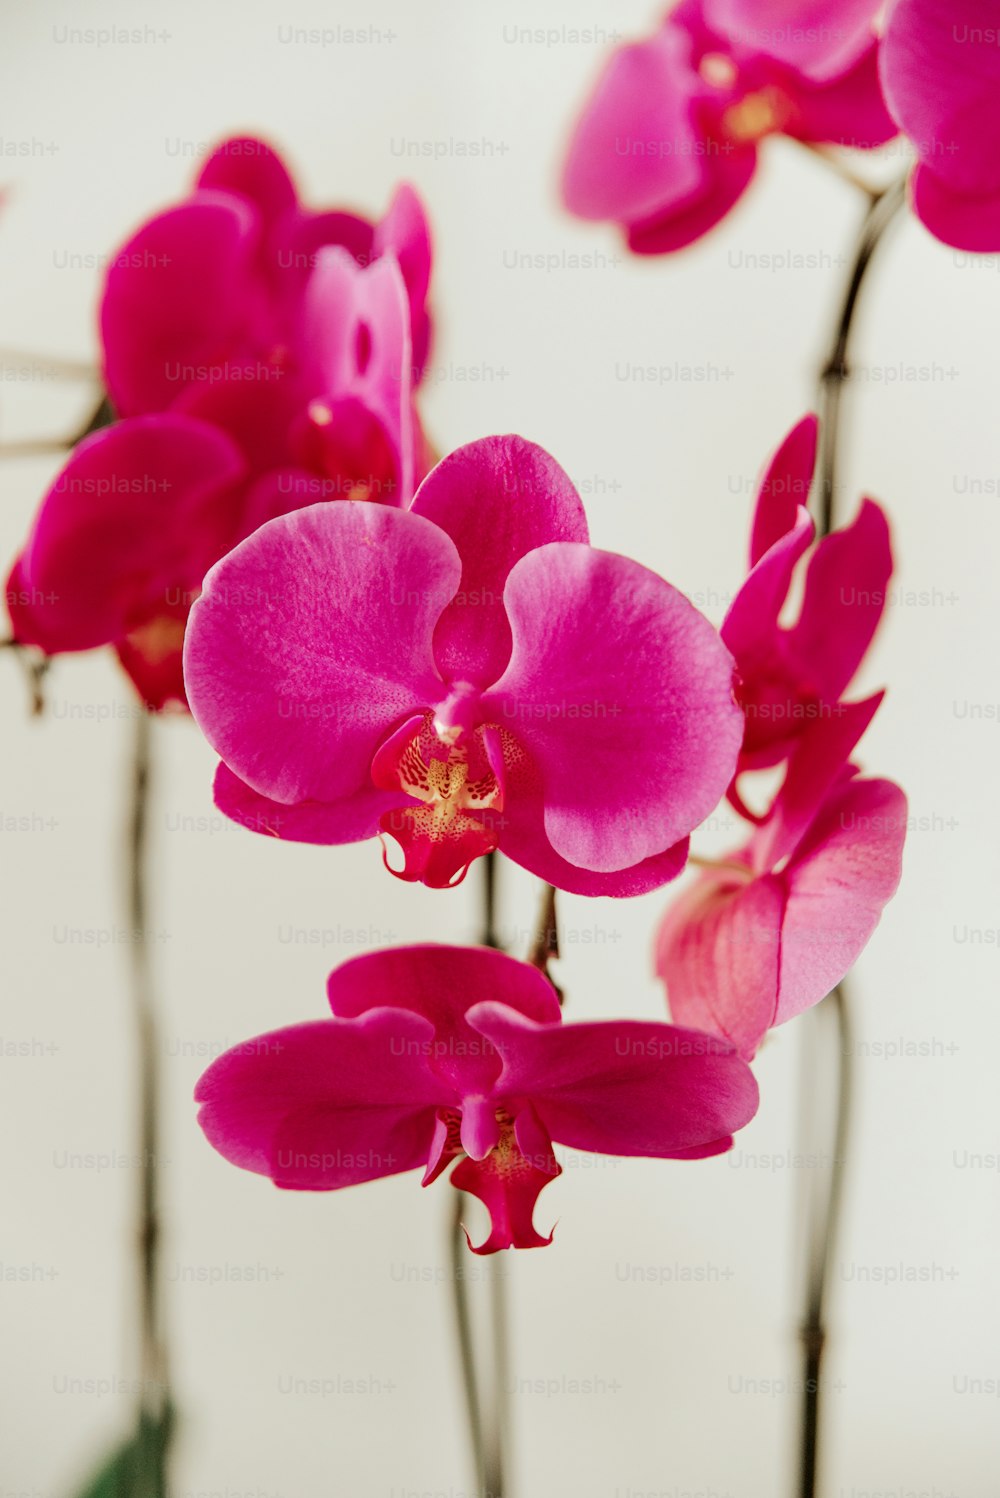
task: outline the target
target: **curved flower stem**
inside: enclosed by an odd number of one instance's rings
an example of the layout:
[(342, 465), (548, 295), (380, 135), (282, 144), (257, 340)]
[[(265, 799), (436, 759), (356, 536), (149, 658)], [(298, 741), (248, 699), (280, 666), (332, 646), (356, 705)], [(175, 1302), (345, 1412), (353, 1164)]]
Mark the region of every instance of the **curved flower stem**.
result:
[(127, 827), (127, 900), (133, 1017), (138, 1058), (140, 1181), (137, 1229), (139, 1281), (140, 1386), (135, 1447), (135, 1468), (128, 1498), (166, 1498), (166, 1443), (161, 1433), (169, 1414), (166, 1355), (160, 1318), (159, 1251), (159, 1133), (157, 1027), (152, 979), (147, 882), (148, 866), (148, 817), (152, 761), (152, 719), (144, 709), (137, 715), (132, 753), (130, 797)]
[(874, 186), (862, 176), (854, 171), (844, 156), (834, 148), (828, 147), (817, 143), (798, 140), (797, 144), (824, 163), (826, 167), (842, 180), (865, 194), (871, 199), (875, 199), (880, 193), (880, 189)]
[[(799, 1498), (816, 1498), (821, 1424), (821, 1365), (826, 1336), (826, 1306), (830, 1266), (839, 1235), (846, 1166), (846, 1153), (852, 1125), (853, 1075), (850, 1010), (845, 982), (832, 991), (823, 1005), (803, 1018), (817, 1032), (832, 1015), (835, 1031), (831, 1042), (816, 1046), (816, 1062), (828, 1061), (835, 1079), (835, 1102), (831, 1129), (833, 1145), (826, 1190), (808, 1194), (806, 1201), (807, 1239), (804, 1313), (800, 1329), (803, 1358)], [(829, 354), (821, 371), (819, 397), (820, 449), (814, 494), (818, 537), (828, 535), (836, 522), (840, 452), (843, 440), (843, 391), (850, 374), (849, 358), (856, 317), (867, 272), (885, 232), (907, 200), (905, 175), (881, 192), (871, 195), (842, 299)], [(814, 1075), (810, 1046), (804, 1088), (804, 1132), (818, 1131), (817, 1098), (823, 1094)]]
[[(826, 1337), (826, 1305), (830, 1266), (838, 1237), (849, 1140), (852, 1125), (854, 1080), (851, 1018), (843, 983), (831, 992), (824, 1004), (811, 1013), (815, 1029), (832, 1014), (834, 1036), (817, 1035), (816, 1050), (836, 1059), (837, 1068), (833, 1126), (833, 1145), (827, 1190), (808, 1197), (809, 1239), (807, 1248), (805, 1308), (800, 1333), (803, 1352), (803, 1397), (799, 1492), (802, 1498), (812, 1498), (817, 1491), (817, 1467), (820, 1427), (822, 1358)], [(804, 1081), (803, 1100), (807, 1118), (815, 1119), (816, 1079), (807, 1073)]]
[(820, 536), (827, 535), (834, 525), (839, 471), (838, 459), (842, 443), (842, 400), (844, 387), (850, 376), (849, 356), (856, 315), (865, 279), (883, 235), (906, 202), (907, 177), (903, 176), (872, 198), (862, 224), (855, 254), (845, 288), (828, 356), (820, 373), (819, 405), (820, 423), (820, 451), (816, 477), (817, 529)]

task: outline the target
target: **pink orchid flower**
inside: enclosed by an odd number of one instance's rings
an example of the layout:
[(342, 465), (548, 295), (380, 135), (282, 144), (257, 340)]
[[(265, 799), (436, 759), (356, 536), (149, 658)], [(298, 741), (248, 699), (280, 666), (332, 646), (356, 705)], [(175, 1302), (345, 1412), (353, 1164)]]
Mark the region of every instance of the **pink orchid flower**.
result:
[(638, 254), (658, 254), (677, 250), (700, 238), (726, 215), (751, 183), (761, 141), (778, 132), (804, 142), (877, 147), (898, 133), (882, 99), (877, 74), (877, 42), (873, 24), (880, 0), (796, 0), (779, 8), (760, 0), (681, 0), (650, 39), (615, 51), (576, 127), (564, 173), (563, 192), (568, 209), (582, 218), (614, 221), (625, 227), (629, 247)]
[(673, 1020), (722, 1035), (750, 1059), (767, 1031), (818, 1003), (846, 975), (866, 945), (899, 882), (908, 808), (903, 792), (888, 780), (859, 778), (845, 760), (882, 699), (878, 696), (843, 708), (839, 717), (811, 725), (790, 760), (784, 784), (767, 819), (756, 829), (748, 844), (700, 876), (666, 913), (657, 937), (656, 968), (665, 984)]
[(894, 0), (888, 7), (880, 59), (880, 73), (887, 103), (898, 124), (914, 144), (919, 159), (910, 184), (913, 210), (928, 230), (947, 245), (975, 253), (1000, 251), (1000, 49), (997, 42), (1000, 19), (995, 0)]
[(206, 162), (189, 199), (147, 221), (113, 259), (106, 279), (100, 317), (106, 387), (117, 412), (124, 416), (167, 410), (184, 390), (226, 382), (241, 387), (295, 371), (301, 325), (301, 301), (322, 248), (336, 245), (363, 267), (393, 253), (402, 269), (412, 334), (411, 362), (418, 376), (427, 358), (431, 330), (425, 305), (432, 257), (424, 209), (412, 188), (401, 186), (379, 225), (342, 211), (309, 212), (300, 203), (293, 183), (278, 154), (258, 139), (240, 138), (224, 141)]
[(291, 1190), (331, 1190), (422, 1167), (426, 1186), (457, 1160), (450, 1183), (484, 1202), (492, 1227), (476, 1254), (550, 1244), (533, 1226), (533, 1207), (542, 1188), (561, 1173), (552, 1145), (612, 1155), (697, 1159), (724, 1151), (757, 1110), (758, 1092), (752, 1073), (725, 1042), (664, 1024), (623, 1021), (563, 1025), (555, 990), (535, 968), (494, 951), (428, 945), (372, 953), (350, 960), (331, 974), (327, 990), (333, 1017), (277, 1030), (233, 1049), (213, 1062), (198, 1083), (199, 1121), (210, 1143), (229, 1161)]
[(751, 533), (748, 576), (727, 612), (720, 634), (738, 663), (737, 696), (745, 712), (745, 732), (738, 772), (771, 766), (786, 758), (812, 721), (831, 716), (858, 669), (884, 611), (893, 567), (886, 517), (876, 504), (866, 499), (853, 523), (818, 542), (806, 570), (802, 600), (795, 623), (786, 626), (780, 620), (797, 566), (814, 539), (814, 525), (805, 507), (816, 459), (817, 422), (808, 416), (790, 433), (770, 463), (759, 487)]
[(303, 297), (303, 330), (297, 374), (275, 384), (226, 382), (187, 390), (170, 413), (126, 419), (80, 443), (46, 495), (8, 583), (7, 596), (15, 639), (53, 654), (113, 645), (145, 704), (155, 709), (184, 702), (181, 650), (187, 616), (208, 568), (262, 522), (318, 499), (366, 498), (396, 505), (406, 504), (414, 492), (417, 458), (410, 386), (409, 315), (400, 271), (391, 252), (364, 270), (341, 249), (322, 249)]
[(662, 885), (684, 866), (687, 836), (718, 802), (734, 770), (743, 720), (732, 696), (732, 661), (709, 622), (671, 585), (634, 561), (589, 547), (582, 502), (566, 475), (545, 451), (517, 437), (490, 437), (457, 450), (426, 477), (409, 512), (349, 502), (302, 509), (263, 526), (212, 569), (192, 613), (185, 646), (185, 679), (192, 712), (221, 759), (215, 798), (222, 811), (256, 830), (299, 841), (336, 844), (389, 834), (404, 852), (400, 877), (440, 888), (459, 881), (473, 859), (495, 849), (558, 887), (585, 894), (629, 895)]

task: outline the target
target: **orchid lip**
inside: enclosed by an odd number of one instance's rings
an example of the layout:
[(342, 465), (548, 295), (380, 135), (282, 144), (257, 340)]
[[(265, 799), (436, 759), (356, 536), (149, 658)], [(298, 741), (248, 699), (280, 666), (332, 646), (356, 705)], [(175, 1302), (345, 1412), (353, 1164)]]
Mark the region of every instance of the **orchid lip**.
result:
[[(447, 888), (460, 883), (473, 859), (497, 849), (499, 831), (483, 815), (501, 812), (504, 804), (503, 757), (498, 731), (489, 725), (474, 726), (478, 691), (462, 683), (434, 715), (429, 711), (410, 717), (381, 745), (372, 762), (372, 781), (378, 788), (403, 792), (413, 802), (382, 814), (379, 826), (386, 869), (407, 882), (419, 881), (433, 888)], [(403, 868), (392, 868), (385, 850), (384, 834), (392, 837), (404, 852)]]

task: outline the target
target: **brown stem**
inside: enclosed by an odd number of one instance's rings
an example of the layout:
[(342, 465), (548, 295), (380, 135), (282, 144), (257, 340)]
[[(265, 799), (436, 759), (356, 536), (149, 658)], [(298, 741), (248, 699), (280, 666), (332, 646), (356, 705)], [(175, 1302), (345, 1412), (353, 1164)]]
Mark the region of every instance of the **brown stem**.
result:
[(167, 1361), (160, 1316), (159, 1249), (159, 1079), (157, 1025), (149, 939), (148, 868), (149, 801), (152, 766), (152, 718), (144, 709), (137, 714), (132, 754), (130, 801), (127, 827), (127, 900), (132, 1003), (138, 1061), (140, 1178), (137, 1229), (139, 1279), (140, 1388), (138, 1406), (135, 1470), (129, 1498), (167, 1498), (166, 1443), (159, 1431), (168, 1413)]

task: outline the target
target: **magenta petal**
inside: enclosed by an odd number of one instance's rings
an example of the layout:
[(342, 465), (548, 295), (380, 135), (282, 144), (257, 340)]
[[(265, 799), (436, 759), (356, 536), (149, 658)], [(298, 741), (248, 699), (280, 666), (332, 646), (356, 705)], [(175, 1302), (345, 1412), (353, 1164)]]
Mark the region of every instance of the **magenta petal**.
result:
[(800, 510), (807, 506), (815, 467), (818, 433), (818, 420), (813, 414), (802, 419), (790, 432), (772, 458), (759, 484), (751, 532), (749, 563), (751, 570), (768, 551), (801, 522)]
[(498, 679), (510, 658), (511, 636), (503, 601), (504, 588), (511, 569), (525, 554), (551, 541), (588, 542), (587, 522), (579, 495), (561, 466), (541, 448), (517, 435), (487, 437), (457, 449), (441, 461), (424, 480), (410, 508), (436, 524), (452, 538), (462, 560), (463, 571), (459, 592), (440, 618), (435, 634), (435, 657), (443, 676), (484, 686)]
[(334, 970), (328, 981), (328, 997), (334, 1015), (352, 1019), (374, 1008), (388, 1006), (418, 1013), (433, 1026), (434, 1042), (426, 1051), (433, 1069), (450, 1082), (462, 1096), (487, 1092), (495, 1081), (501, 1066), (495, 1052), (466, 1022), (466, 1012), (473, 1005), (487, 1000), (502, 1004), (539, 1022), (560, 1023), (561, 1011), (552, 985), (532, 966), (487, 948), (423, 945), (384, 950), (353, 958)]
[(364, 785), (351, 796), (332, 802), (304, 801), (290, 805), (272, 800), (253, 790), (235, 775), (225, 763), (219, 763), (214, 782), (214, 802), (220, 811), (246, 829), (282, 840), (324, 845), (342, 845), (378, 836), (380, 818), (395, 807), (406, 803), (409, 798)]
[(11, 609), (16, 638), (51, 652), (89, 649), (119, 640), (133, 629), (157, 619), (180, 620), (173, 649), (179, 649), (187, 607), (204, 574), (235, 533), (236, 517), (232, 487), (244, 470), (239, 452), (227, 437), (206, 424), (185, 417), (165, 415), (122, 421), (81, 441), (45, 497), (20, 560), (17, 598)]
[(898, 888), (907, 821), (907, 801), (900, 788), (885, 780), (850, 780), (831, 798), (798, 849), (785, 874), (789, 892), (782, 932), (779, 1002), (774, 1024), (782, 1023), (822, 999), (850, 970), (878, 923), (883, 908)]
[(385, 215), (375, 228), (372, 247), (375, 258), (391, 253), (397, 258), (405, 282), (410, 312), (413, 376), (415, 382), (420, 379), (429, 354), (431, 327), (425, 304), (430, 282), (432, 251), (430, 231), (423, 205), (416, 191), (406, 182), (396, 190)]
[(669, 908), (657, 934), (656, 969), (666, 988), (671, 1015), (678, 1023), (719, 1034), (738, 1048), (742, 1056), (752, 1057), (764, 1033), (773, 1023), (777, 1008), (782, 924), (786, 897), (780, 878), (764, 877), (747, 882), (723, 871), (706, 873)]
[(996, 44), (998, 18), (995, 0), (963, 0), (959, 7), (951, 0), (895, 0), (888, 8), (880, 58), (882, 84), (892, 114), (913, 142), (924, 165), (951, 193), (992, 200), (1000, 195), (1000, 120), (997, 111), (997, 92), (1000, 87), (1000, 48)]
[(757, 1086), (749, 1069), (725, 1043), (709, 1035), (662, 1024), (624, 1021), (541, 1026), (499, 1005), (486, 1002), (469, 1011), (469, 1023), (495, 1045), (504, 1059), (498, 1088), (509, 1094), (527, 1096), (552, 1139), (580, 1150), (619, 1155), (668, 1157), (726, 1139), (752, 1118), (758, 1106)]
[(697, 197), (679, 208), (657, 212), (629, 226), (628, 247), (636, 254), (655, 255), (674, 252), (694, 243), (716, 226), (731, 210), (749, 187), (757, 166), (757, 150), (755, 145), (733, 149), (731, 154), (712, 158), (710, 170)]
[(794, 527), (772, 544), (756, 563), (732, 602), (721, 627), (721, 638), (735, 657), (742, 676), (748, 676), (758, 661), (769, 660), (775, 655), (779, 617), (788, 594), (796, 564), (809, 548), (814, 535), (814, 525), (805, 507), (799, 506)]
[(146, 707), (155, 712), (174, 707), (186, 708), (186, 697), (183, 684), (182, 649), (187, 609), (186, 605), (167, 612), (115, 642), (115, 649), (122, 666)]
[(704, 0), (703, 10), (705, 22), (734, 48), (763, 54), (816, 81), (828, 81), (845, 73), (872, 44), (876, 16), (884, 0), (794, 0), (793, 4), (762, 5), (760, 0)]
[(852, 752), (880, 706), (884, 693), (878, 693), (861, 702), (836, 704), (829, 709), (829, 715), (816, 718), (805, 727), (790, 757), (786, 774), (770, 815), (755, 834), (750, 847), (753, 867), (759, 871), (772, 870), (791, 854), (817, 814), (828, 792), (842, 772)]
[(801, 613), (787, 640), (789, 651), (826, 701), (835, 701), (852, 680), (870, 644), (885, 608), (893, 565), (887, 521), (880, 507), (866, 499), (853, 523), (820, 541), (808, 565)]
[[(308, 411), (322, 434), (327, 428), (335, 438), (338, 407), (347, 400), (358, 405), (377, 419), (377, 430), (387, 440), (394, 459), (396, 491), (392, 496), (376, 495), (400, 506), (409, 502), (414, 490), (414, 437), (411, 408), (412, 358), (406, 290), (396, 258), (389, 253), (368, 267), (360, 267), (343, 248), (321, 249), (305, 293), (298, 353), (302, 365), (301, 378), (318, 397)], [(361, 454), (351, 454), (362, 474), (380, 475), (384, 464), (380, 449), (367, 464)]]
[(257, 215), (251, 205), (231, 196), (204, 193), (150, 220), (116, 255), (107, 274), (100, 313), (105, 382), (116, 410), (123, 415), (167, 409), (198, 372), (241, 353), (248, 327), (260, 317), (260, 292), (253, 269), (259, 234)]
[(879, 45), (874, 41), (847, 74), (823, 86), (801, 86), (795, 91), (794, 114), (784, 128), (786, 133), (804, 141), (838, 144), (855, 149), (875, 149), (898, 135), (898, 127), (887, 109), (880, 86), (878, 65)]
[(574, 132), (563, 178), (563, 198), (570, 212), (587, 219), (609, 219), (629, 224), (681, 206), (700, 193), (705, 175), (704, 157), (698, 152), (699, 132), (692, 117), (692, 99), (702, 86), (690, 63), (690, 41), (681, 29), (667, 25), (649, 40), (614, 51)]
[(270, 1177), (278, 1185), (289, 1189), (328, 1190), (411, 1169), (426, 1162), (434, 1128), (434, 1109), (448, 1091), (426, 1065), (421, 1048), (431, 1039), (430, 1025), (416, 1015), (382, 1009), (355, 1021), (323, 1020), (275, 1031), (237, 1046), (213, 1062), (198, 1082), (199, 1122), (210, 1143), (232, 1164)]
[(485, 712), (526, 746), (540, 769), (544, 788), (546, 834), (557, 854), (583, 868), (606, 873), (632, 866), (682, 840), (716, 806), (733, 774), (742, 731), (742, 717), (732, 698), (732, 661), (712, 626), (678, 591), (639, 563), (577, 543), (554, 543), (530, 553), (512, 568), (504, 594), (514, 642), (510, 664), (498, 685), (483, 698)]
[(987, 197), (971, 197), (952, 192), (927, 166), (919, 166), (913, 176), (911, 190), (914, 212), (930, 233), (945, 244), (970, 253), (994, 253), (1000, 250), (1000, 192)]
[(434, 670), (431, 643), (436, 618), (457, 587), (461, 566), (451, 540), (420, 516), (367, 503), (347, 501), (332, 505), (322, 503), (266, 523), (212, 569), (193, 611), (185, 644), (185, 677), (192, 710), (207, 738), (232, 770), (254, 789), (278, 802), (339, 801), (367, 784), (372, 758), (382, 738), (405, 716), (441, 699), (441, 683)]
[(294, 421), (307, 401), (301, 384), (280, 366), (259, 360), (248, 364), (233, 361), (224, 371), (212, 371), (212, 377), (191, 383), (178, 394), (173, 409), (209, 423), (228, 433), (239, 446), (249, 465), (255, 472), (282, 468), (291, 463), (290, 434)]
[(250, 201), (259, 212), (262, 223), (269, 226), (296, 206), (297, 196), (293, 182), (278, 153), (261, 140), (251, 137), (235, 137), (224, 140), (210, 155), (200, 173), (197, 182), (197, 187), (238, 193)]
[(624, 898), (646, 893), (669, 882), (682, 872), (688, 856), (688, 838), (684, 839), (661, 853), (618, 871), (599, 873), (577, 867), (557, 854), (546, 835), (544, 822), (545, 806), (540, 775), (523, 750), (508, 773), (504, 810), (494, 820), (499, 832), (499, 848), (508, 858), (539, 878), (566, 892), (587, 896)]
[(482, 1159), (463, 1158), (453, 1171), (450, 1179), (453, 1186), (479, 1198), (490, 1212), (491, 1228), (489, 1236), (481, 1245), (475, 1246), (469, 1241), (470, 1248), (478, 1255), (486, 1255), (512, 1247), (529, 1248), (548, 1246), (553, 1239), (539, 1234), (533, 1225), (533, 1209), (540, 1191), (561, 1173), (550, 1146), (544, 1153), (534, 1152), (526, 1158), (512, 1130), (507, 1129), (499, 1146)]

